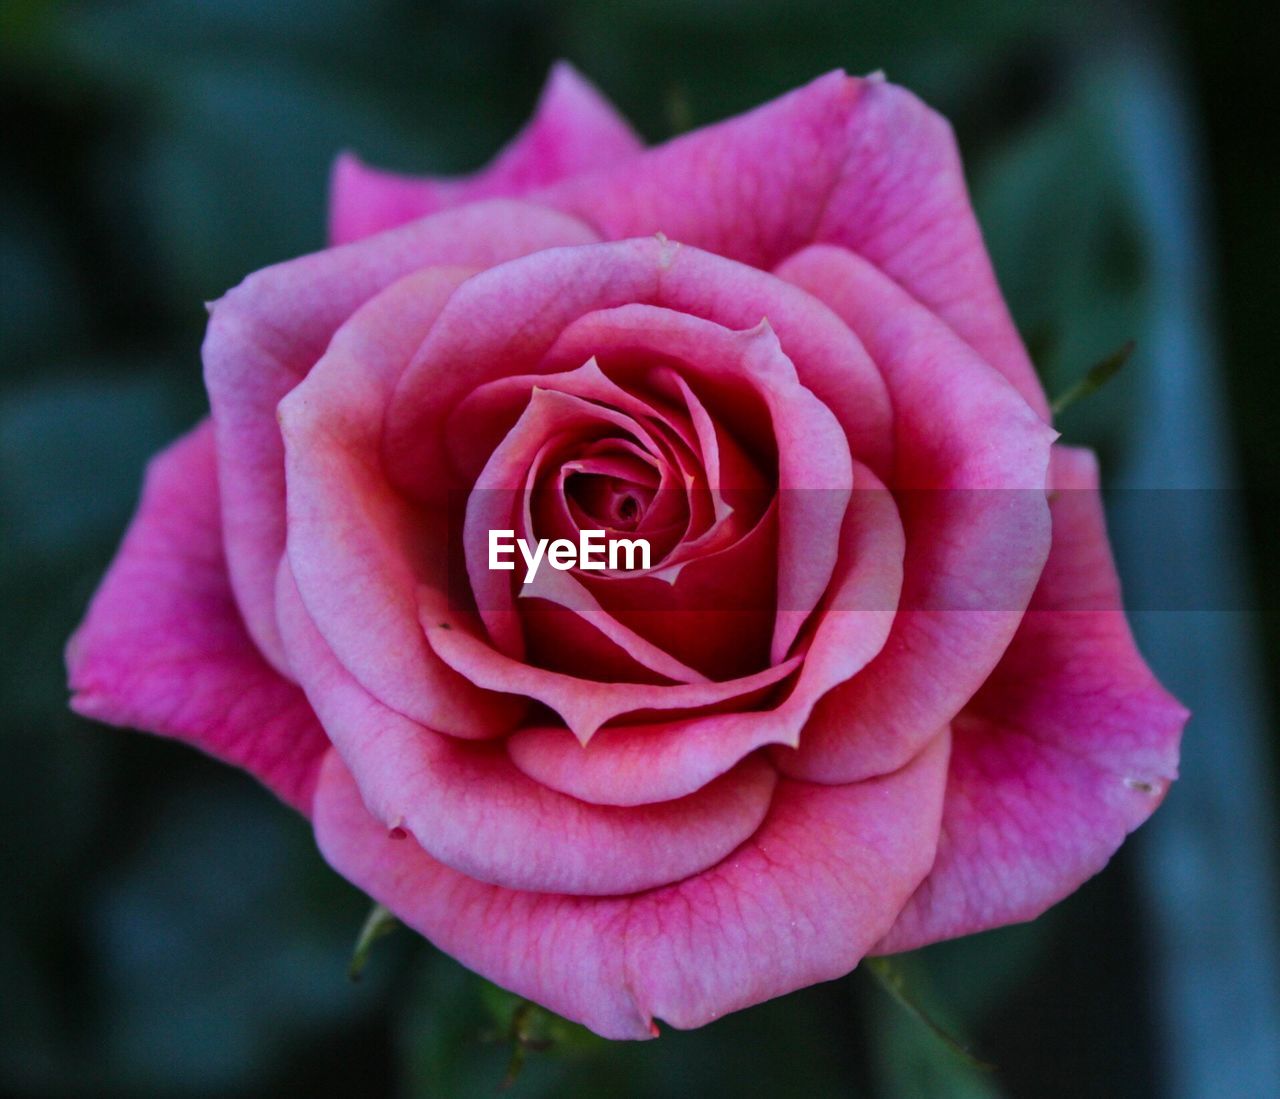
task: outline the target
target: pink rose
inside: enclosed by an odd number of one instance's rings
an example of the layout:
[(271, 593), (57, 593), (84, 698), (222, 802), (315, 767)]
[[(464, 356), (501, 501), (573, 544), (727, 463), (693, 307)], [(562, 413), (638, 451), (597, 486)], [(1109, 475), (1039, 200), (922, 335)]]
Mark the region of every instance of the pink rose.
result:
[[(756, 111), (646, 151), (590, 86), (558, 66), (530, 127), (485, 171), (463, 182), (394, 178), (341, 158), (334, 174), (332, 248), (258, 272), (214, 304), (203, 355), (212, 417), (153, 460), (137, 516), (67, 655), (77, 711), (179, 738), (247, 769), (312, 820), (322, 853), (335, 868), (468, 967), (611, 1038), (647, 1038), (657, 1018), (682, 1028), (853, 969), (860, 959), (1033, 917), (1078, 887), (1157, 806), (1174, 776), (1184, 712), (1144, 666), (1122, 615), (1089, 452), (1055, 445), (1046, 400), (994, 282), (946, 121), (885, 81), (830, 74)], [(650, 538), (650, 569), (493, 571), (485, 559), (487, 532), (505, 528), (531, 540), (595, 529)]]

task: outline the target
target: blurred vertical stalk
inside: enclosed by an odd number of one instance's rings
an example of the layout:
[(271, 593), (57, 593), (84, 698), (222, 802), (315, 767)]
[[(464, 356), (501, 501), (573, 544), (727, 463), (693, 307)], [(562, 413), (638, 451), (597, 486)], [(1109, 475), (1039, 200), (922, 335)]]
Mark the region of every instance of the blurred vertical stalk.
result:
[[(1182, 775), (1163, 807), (1137, 839), (1157, 987), (1152, 998), (1164, 1032), (1162, 1056), (1171, 1095), (1181, 1098), (1268, 1094), (1280, 1077), (1280, 944), (1277, 940), (1276, 822), (1269, 797), (1273, 774), (1256, 623), (1249, 614), (1226, 609), (1250, 606), (1243, 525), (1236, 493), (1224, 493), (1224, 525), (1214, 530), (1195, 523), (1192, 509), (1167, 508), (1158, 531), (1115, 518), (1117, 551), (1133, 606), (1159, 607), (1162, 590), (1199, 592), (1198, 606), (1223, 610), (1147, 612), (1133, 616), (1140, 644), (1161, 678), (1194, 712), (1183, 746)], [(1227, 416), (1209, 318), (1212, 269), (1204, 233), (1195, 135), (1173, 64), (1159, 41), (1131, 39), (1112, 61), (1117, 139), (1153, 252), (1150, 318), (1142, 344), (1149, 367), (1140, 371), (1143, 413), (1132, 424), (1118, 468), (1118, 483), (1127, 488), (1234, 489)]]

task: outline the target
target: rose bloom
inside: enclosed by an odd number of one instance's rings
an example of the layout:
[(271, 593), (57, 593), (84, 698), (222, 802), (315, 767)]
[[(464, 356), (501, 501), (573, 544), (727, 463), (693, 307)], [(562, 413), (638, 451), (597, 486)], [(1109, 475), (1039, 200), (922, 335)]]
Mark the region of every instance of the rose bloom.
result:
[[(947, 123), (902, 88), (835, 72), (754, 111), (648, 150), (590, 86), (563, 64), (554, 70), (531, 124), (485, 171), (464, 180), (407, 179), (341, 157), (333, 173), (331, 248), (255, 273), (213, 305), (203, 354), (211, 417), (152, 460), (137, 515), (67, 654), (76, 711), (180, 739), (246, 769), (310, 819), (327, 862), (442, 949), (493, 981), (612, 1038), (648, 1038), (661, 1020), (682, 1029), (853, 969), (860, 960), (1034, 917), (1092, 876), (1167, 792), (1186, 715), (1142, 662), (1122, 613), (1090, 453), (1056, 444), (1047, 403), (994, 280)], [(532, 541), (596, 529), (651, 539), (651, 569), (495, 571), (486, 567), (487, 532), (502, 527)]]

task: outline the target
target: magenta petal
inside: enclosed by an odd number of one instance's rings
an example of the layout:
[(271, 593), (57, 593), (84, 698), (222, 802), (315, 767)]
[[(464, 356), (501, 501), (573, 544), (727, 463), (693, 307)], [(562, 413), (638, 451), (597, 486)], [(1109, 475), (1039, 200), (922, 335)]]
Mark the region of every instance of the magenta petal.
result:
[(779, 752), (776, 759), (784, 773), (811, 781), (844, 783), (897, 769), (959, 711), (996, 665), (1022, 619), (1049, 549), (1050, 527), (1045, 488), (1053, 432), (999, 373), (980, 360), (952, 331), (867, 261), (838, 248), (818, 245), (792, 257), (778, 271), (826, 300), (860, 337), (885, 376), (895, 407), (895, 469), (892, 481), (907, 535), (902, 604), (885, 650), (860, 673), (819, 702), (796, 753)]
[(366, 301), (403, 276), (430, 265), (484, 266), (556, 245), (585, 242), (594, 236), (579, 222), (550, 211), (511, 201), (491, 201), (438, 215), (374, 239), (309, 255), (259, 271), (213, 304), (203, 354), (218, 451), (225, 542), (233, 589), (250, 634), (276, 669), (287, 672), (274, 611), (275, 573), (285, 542), (285, 493), (284, 450), (276, 419), (276, 404), (299, 383), (323, 354), (334, 332)]
[(697, 1027), (730, 1012), (849, 972), (889, 925), (934, 859), (949, 741), (943, 735), (907, 767), (889, 776), (845, 787), (818, 787), (783, 781), (761, 829), (721, 864), (677, 884), (626, 898), (571, 897), (507, 890), (477, 881), (440, 864), (411, 842), (397, 841), (366, 811), (354, 782), (335, 754), (327, 758), (317, 795), (316, 835), (323, 854), (333, 867), (451, 955), (486, 977), (608, 1037), (638, 1039), (656, 1035), (655, 1018), (682, 1029)]
[(505, 741), (514, 765), (542, 785), (592, 804), (634, 806), (683, 798), (730, 770), (752, 751), (784, 735), (757, 714), (730, 713), (680, 721), (609, 727), (598, 730), (586, 746), (565, 727), (530, 727), (517, 730)]
[(1179, 739), (1188, 714), (1159, 684), (1136, 649), (1121, 606), (1118, 583), (1107, 543), (1093, 455), (1081, 449), (1054, 449), (1053, 548), (1025, 621), (988, 683), (954, 723), (954, 742), (937, 863), (877, 951), (888, 953), (1037, 916), (1101, 869), (1128, 834), (1156, 809), (1177, 772)]
[(794, 251), (816, 242), (849, 248), (871, 261), (940, 317), (1014, 384), (1035, 411), (1048, 418), (1047, 402), (1003, 301), (971, 207), (953, 135), (947, 121), (907, 91), (878, 79), (855, 79), (836, 71), (749, 113), (675, 139), (613, 170), (562, 182), (533, 197), (585, 217), (607, 237), (615, 239), (658, 233), (758, 267), (771, 268)]
[(212, 428), (207, 421), (152, 460), (137, 515), (84, 620), (66, 648), (73, 708), (86, 717), (175, 737), (250, 772), (290, 804), (307, 815), (320, 760), (330, 744), (302, 692), (267, 666), (248, 636), (233, 599), (223, 557)]
[(368, 168), (351, 153), (341, 155), (333, 166), (330, 201), (330, 238), (333, 244), (343, 244), (451, 207), (490, 197), (517, 197), (533, 189), (573, 175), (622, 163), (643, 149), (640, 140), (600, 93), (567, 62), (554, 65), (531, 120), (523, 131), (483, 170), (464, 178), (411, 177)]

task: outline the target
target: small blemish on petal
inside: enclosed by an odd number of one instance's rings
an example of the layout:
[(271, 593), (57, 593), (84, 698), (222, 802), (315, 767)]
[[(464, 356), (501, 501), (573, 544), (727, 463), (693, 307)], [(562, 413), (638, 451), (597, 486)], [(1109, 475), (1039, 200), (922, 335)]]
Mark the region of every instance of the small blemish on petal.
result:
[(655, 238), (660, 246), (658, 259), (660, 268), (665, 270), (670, 268), (680, 247), (679, 242), (672, 242), (662, 231), (655, 233)]
[(1153, 783), (1147, 781), (1134, 778), (1125, 778), (1125, 785), (1132, 789), (1149, 794), (1155, 793), (1157, 788)]

